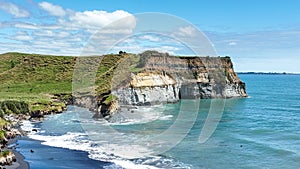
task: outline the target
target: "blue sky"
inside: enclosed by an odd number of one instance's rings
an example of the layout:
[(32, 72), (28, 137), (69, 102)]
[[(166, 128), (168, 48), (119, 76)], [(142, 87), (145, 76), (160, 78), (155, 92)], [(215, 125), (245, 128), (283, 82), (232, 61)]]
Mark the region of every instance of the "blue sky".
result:
[[(114, 21), (126, 16), (132, 16), (138, 13), (151, 12), (158, 12), (171, 14), (184, 19), (194, 25), (204, 33), (212, 43), (219, 55), (223, 56), (227, 55), (231, 56), (235, 64), (236, 71), (292, 72), (300, 72), (299, 66), (300, 62), (300, 1), (294, 0), (242, 0), (180, 0), (108, 0), (94, 1), (90, 0), (80, 1), (68, 1), (50, 0), (46, 1), (32, 0), (16, 1), (0, 0), (0, 53), (11, 51), (48, 54), (73, 55), (80, 55), (80, 53), (87, 44), (90, 38), (99, 28), (104, 27)], [(155, 49), (160, 47), (165, 51), (176, 54), (179, 52), (178, 47), (164, 44), (155, 37), (147, 36), (140, 37), (140, 40), (149, 38), (153, 42), (158, 42)], [(135, 22), (130, 19), (130, 22), (113, 29), (120, 30), (127, 30), (134, 29)], [(131, 45), (133, 53), (145, 49), (143, 48)], [(104, 43), (111, 39), (105, 38), (99, 40)]]

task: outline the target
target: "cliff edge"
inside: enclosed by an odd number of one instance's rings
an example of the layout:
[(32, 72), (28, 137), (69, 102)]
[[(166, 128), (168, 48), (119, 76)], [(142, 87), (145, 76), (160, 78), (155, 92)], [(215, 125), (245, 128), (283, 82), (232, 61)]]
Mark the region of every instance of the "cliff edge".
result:
[(242, 82), (234, 71), (230, 57), (195, 57), (171, 56), (166, 53), (160, 53), (153, 51), (148, 51), (141, 54), (138, 68), (142, 68), (142, 72), (131, 73), (129, 82), (125, 85), (118, 87), (111, 93), (116, 96), (121, 105), (148, 105), (162, 103), (169, 103), (176, 102), (180, 99), (211, 98), (222, 98), (243, 97), (247, 97), (247, 95), (244, 82)]

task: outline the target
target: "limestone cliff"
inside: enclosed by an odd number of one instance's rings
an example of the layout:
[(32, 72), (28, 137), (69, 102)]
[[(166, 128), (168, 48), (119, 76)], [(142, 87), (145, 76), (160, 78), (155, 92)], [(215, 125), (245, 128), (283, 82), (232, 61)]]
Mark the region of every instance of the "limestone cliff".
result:
[(179, 99), (178, 87), (177, 83), (175, 79), (169, 75), (163, 75), (158, 73), (152, 72), (145, 73), (131, 74), (131, 79), (129, 87), (125, 87), (112, 92), (117, 96), (119, 100), (122, 104), (133, 105), (155, 104), (171, 102), (177, 102)]
[(177, 102), (182, 98), (190, 99), (195, 98), (221, 98), (244, 97), (248, 97), (245, 88), (245, 83), (240, 80), (235, 72), (234, 73), (233, 65), (229, 57), (187, 57), (169, 56), (169, 55), (152, 51), (148, 51), (140, 55), (140, 61), (138, 67), (143, 68), (143, 72), (131, 73), (130, 80), (127, 84), (117, 88), (112, 93), (116, 96), (121, 104), (130, 105), (148, 105), (152, 104)]

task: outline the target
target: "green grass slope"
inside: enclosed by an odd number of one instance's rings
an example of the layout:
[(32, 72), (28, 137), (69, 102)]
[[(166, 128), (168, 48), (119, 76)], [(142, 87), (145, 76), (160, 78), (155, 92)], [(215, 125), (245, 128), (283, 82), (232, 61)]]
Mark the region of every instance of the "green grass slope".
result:
[[(72, 87), (71, 83), (72, 81), (73, 68), (75, 63), (75, 57), (59, 56), (50, 56), (30, 54), (14, 53), (7, 53), (0, 55), (0, 101), (14, 100), (17, 101), (23, 101), (27, 102), (32, 110), (46, 108), (53, 102), (51, 98), (56, 94), (67, 94), (71, 93)], [(53, 103), (54, 105), (57, 104), (62, 104), (60, 103)]]
[[(60, 102), (56, 95), (70, 97), (72, 92), (72, 84), (74, 69), (77, 61), (84, 62), (87, 63), (82, 65), (95, 66), (96, 71), (95, 84), (96, 95), (98, 95), (109, 92), (111, 89), (112, 76), (118, 76), (113, 72), (117, 69), (119, 69), (118, 73), (119, 79), (128, 76), (128, 69), (133, 69), (130, 71), (135, 71), (137, 63), (139, 60), (136, 55), (123, 53), (124, 54), (112, 54), (96, 57), (86, 57), (82, 58), (67, 56), (56, 56), (32, 54), (16, 53), (6, 53), (0, 55), (0, 110), (2, 108), (4, 113), (14, 111), (7, 109), (7, 101), (13, 100), (12, 101), (24, 102), (28, 104), (30, 111), (43, 110), (50, 109), (56, 106), (63, 106), (64, 103)], [(121, 64), (123, 67), (120, 68)]]

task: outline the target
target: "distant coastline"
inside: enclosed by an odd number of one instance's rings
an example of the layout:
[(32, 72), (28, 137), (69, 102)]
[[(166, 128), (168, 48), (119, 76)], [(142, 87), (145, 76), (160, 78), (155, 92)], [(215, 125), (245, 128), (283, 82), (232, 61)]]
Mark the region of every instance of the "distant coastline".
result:
[(300, 73), (295, 73), (281, 72), (237, 72), (237, 74), (250, 74), (265, 75), (300, 75)]

